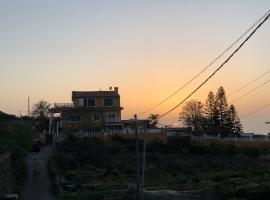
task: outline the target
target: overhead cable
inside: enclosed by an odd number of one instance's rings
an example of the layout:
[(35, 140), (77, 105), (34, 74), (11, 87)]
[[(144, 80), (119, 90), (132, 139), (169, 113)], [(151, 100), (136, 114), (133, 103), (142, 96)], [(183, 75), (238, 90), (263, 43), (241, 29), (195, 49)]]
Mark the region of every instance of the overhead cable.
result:
[(267, 71), (260, 75), (254, 79), (250, 81), (241, 87), (234, 91), (229, 94), (228, 97), (233, 95), (237, 93), (248, 86), (255, 82), (266, 75), (266, 74), (270, 73), (270, 69), (269, 71)]
[(174, 92), (159, 103), (152, 107), (138, 114), (138, 115), (142, 115), (151, 111), (159, 106), (174, 96), (182, 90), (191, 83), (204, 72), (218, 60), (233, 47), (246, 35), (262, 20), (268, 15), (269, 15), (270, 9), (261, 17), (251, 26), (238, 38), (233, 42), (221, 53), (214, 59), (205, 67), (191, 79), (178, 89)]
[(242, 116), (241, 119), (243, 119), (249, 117), (249, 116), (254, 114), (270, 106), (270, 104), (267, 104), (254, 110)]
[(233, 52), (218, 68), (204, 81), (183, 100), (171, 109), (161, 115), (160, 115), (159, 119), (165, 116), (177, 108), (181, 105), (195, 93), (204, 85), (222, 68), (242, 47), (254, 34), (269, 18), (270, 14), (269, 12), (268, 15), (264, 18), (262, 22), (259, 23), (256, 27), (248, 36), (238, 47), (237, 49), (233, 51)]
[(266, 81), (261, 84), (253, 89), (249, 91), (237, 98), (230, 102), (231, 103), (235, 102), (243, 98), (244, 97), (245, 97), (250, 94), (257, 90), (265, 85), (270, 82), (270, 79)]

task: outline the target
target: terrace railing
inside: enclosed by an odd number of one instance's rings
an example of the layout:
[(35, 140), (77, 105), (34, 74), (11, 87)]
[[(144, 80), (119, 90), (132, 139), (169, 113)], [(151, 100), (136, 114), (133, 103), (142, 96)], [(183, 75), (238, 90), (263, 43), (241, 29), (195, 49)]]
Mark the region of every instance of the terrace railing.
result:
[(54, 107), (57, 108), (63, 108), (68, 107), (66, 108), (74, 107), (73, 103), (54, 103)]
[[(199, 135), (195, 135), (184, 133), (186, 134), (167, 134), (168, 137), (178, 137), (189, 136), (194, 140), (218, 140), (222, 141), (241, 142), (245, 141), (248, 142), (270, 142), (270, 135), (255, 135), (247, 136), (235, 137), (233, 136), (221, 137), (218, 135), (209, 135), (205, 134)], [(72, 132), (72, 134), (76, 137), (94, 137), (110, 135), (126, 135), (133, 134), (136, 132), (132, 129), (130, 130), (107, 130), (103, 131), (83, 132), (84, 131)], [(159, 134), (163, 132), (161, 130), (157, 131), (159, 129), (139, 129), (138, 132), (139, 134), (148, 133), (152, 133)], [(52, 133), (54, 137), (59, 138), (65, 137), (65, 133), (61, 132), (57, 132), (59, 133)], [(40, 138), (45, 137), (45, 133), (40, 133)]]

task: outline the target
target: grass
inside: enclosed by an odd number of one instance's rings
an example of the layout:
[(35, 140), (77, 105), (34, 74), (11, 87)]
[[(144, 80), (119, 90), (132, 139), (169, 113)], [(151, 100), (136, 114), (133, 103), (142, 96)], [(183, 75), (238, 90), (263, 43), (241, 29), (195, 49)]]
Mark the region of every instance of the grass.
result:
[[(253, 143), (245, 142), (237, 143), (225, 142), (193, 141), (188, 138), (179, 138), (164, 140), (159, 138), (155, 138), (148, 141), (147, 149), (145, 175), (145, 187), (158, 187), (181, 191), (183, 190), (200, 189), (213, 194), (220, 199), (241, 198), (246, 199), (250, 199), (254, 197), (261, 197), (266, 192), (270, 192), (268, 185), (270, 181), (270, 163), (260, 159), (260, 155), (269, 153), (270, 143)], [(53, 157), (60, 169), (61, 175), (73, 182), (81, 185), (82, 190), (80, 199), (101, 199), (108, 198), (110, 191), (119, 190), (124, 190), (129, 191), (128, 187), (133, 189), (136, 181), (136, 169), (135, 140), (131, 138), (119, 137), (93, 138), (82, 138), (80, 139), (70, 136), (57, 146)], [(111, 193), (111, 199), (134, 199), (134, 190), (131, 190), (128, 197), (124, 192), (120, 192), (115, 198)], [(66, 192), (66, 199), (77, 199), (75, 192)]]

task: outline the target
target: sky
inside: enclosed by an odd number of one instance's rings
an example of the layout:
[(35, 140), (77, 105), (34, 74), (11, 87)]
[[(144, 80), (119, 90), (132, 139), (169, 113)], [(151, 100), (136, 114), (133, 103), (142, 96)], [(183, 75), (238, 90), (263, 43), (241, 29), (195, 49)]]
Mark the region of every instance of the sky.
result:
[[(208, 64), (264, 14), (270, 7), (270, 0), (229, 0), (225, 1), (207, 0), (78, 0), (23, 0), (0, 0), (0, 110), (12, 114), (27, 114), (27, 97), (29, 96), (32, 104), (39, 100), (44, 99), (51, 103), (58, 102), (71, 102), (71, 90), (108, 90), (110, 86), (118, 86), (121, 97), (121, 104), (124, 109), (121, 117), (128, 120), (133, 114), (141, 112), (155, 105), (168, 96), (183, 85)], [(270, 21), (267, 21), (222, 70), (191, 98), (204, 102), (210, 89), (215, 93), (219, 86), (223, 86), (228, 94), (270, 69)], [(270, 102), (270, 83), (234, 103), (240, 117)], [(270, 131), (270, 126), (265, 125), (264, 121), (270, 121), (270, 106), (242, 120), (244, 131), (265, 134)], [(213, 65), (195, 81), (174, 97), (151, 112), (161, 114), (176, 105), (226, 59), (227, 53), (223, 58)], [(244, 90), (228, 98), (229, 102), (244, 94), (270, 78), (269, 74), (264, 77)], [(177, 124), (180, 110), (181, 106), (160, 121), (165, 124)], [(138, 117), (146, 118), (147, 114)]]

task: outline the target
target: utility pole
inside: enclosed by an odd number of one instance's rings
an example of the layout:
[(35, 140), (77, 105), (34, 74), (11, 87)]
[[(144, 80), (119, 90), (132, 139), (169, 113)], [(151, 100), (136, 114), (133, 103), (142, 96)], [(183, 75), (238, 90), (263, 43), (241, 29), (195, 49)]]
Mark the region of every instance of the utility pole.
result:
[(22, 111), (19, 111), (20, 115), (20, 118), (22, 124)]
[[(270, 125), (270, 121), (266, 122), (265, 123), (265, 124)], [(270, 135), (270, 132), (267, 134)]]
[(136, 191), (135, 200), (139, 200), (140, 196), (140, 165), (139, 150), (139, 145), (138, 130), (137, 117), (136, 113), (134, 116), (135, 122), (135, 130), (136, 146), (136, 153), (137, 169), (137, 176), (136, 187)]
[(28, 117), (30, 117), (30, 97), (28, 95)]

